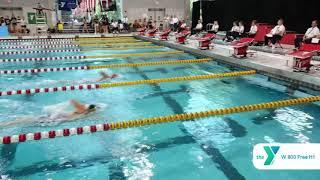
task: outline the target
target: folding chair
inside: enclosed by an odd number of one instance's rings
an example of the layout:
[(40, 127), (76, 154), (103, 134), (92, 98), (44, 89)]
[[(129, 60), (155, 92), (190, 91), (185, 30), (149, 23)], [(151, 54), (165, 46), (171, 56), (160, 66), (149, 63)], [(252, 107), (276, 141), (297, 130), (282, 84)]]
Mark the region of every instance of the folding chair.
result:
[(214, 33), (212, 30), (212, 28), (214, 24), (212, 23), (208, 23), (206, 26), (206, 32), (210, 33)]

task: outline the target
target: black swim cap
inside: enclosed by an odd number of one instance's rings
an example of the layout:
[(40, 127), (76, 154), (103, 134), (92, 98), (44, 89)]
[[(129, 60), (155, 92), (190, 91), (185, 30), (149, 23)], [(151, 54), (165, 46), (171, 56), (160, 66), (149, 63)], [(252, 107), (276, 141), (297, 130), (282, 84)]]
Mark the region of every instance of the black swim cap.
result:
[(90, 104), (92, 105), (89, 105), (88, 109), (91, 110), (96, 108), (96, 105)]

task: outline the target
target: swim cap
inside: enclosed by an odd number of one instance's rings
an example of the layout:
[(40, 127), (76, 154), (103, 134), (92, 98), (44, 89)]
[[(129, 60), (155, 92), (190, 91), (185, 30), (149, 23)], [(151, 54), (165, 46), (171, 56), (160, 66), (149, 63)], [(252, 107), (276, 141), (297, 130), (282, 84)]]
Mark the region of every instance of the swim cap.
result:
[(88, 109), (91, 110), (96, 108), (96, 105), (90, 104), (92, 105), (89, 105)]

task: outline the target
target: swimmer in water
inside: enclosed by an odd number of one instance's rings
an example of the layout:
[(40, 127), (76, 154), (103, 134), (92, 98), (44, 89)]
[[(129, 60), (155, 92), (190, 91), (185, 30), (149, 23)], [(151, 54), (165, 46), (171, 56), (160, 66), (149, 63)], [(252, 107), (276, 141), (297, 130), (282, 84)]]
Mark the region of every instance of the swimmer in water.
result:
[(88, 115), (96, 111), (97, 110), (97, 106), (93, 104), (88, 105), (84, 104), (81, 103), (75, 100), (70, 100), (70, 105), (75, 109), (71, 112), (59, 112), (54, 114), (50, 113), (36, 117), (32, 116), (22, 117), (14, 120), (3, 122), (0, 123), (0, 127), (7, 127), (21, 125), (27, 125), (36, 123), (57, 122), (61, 123), (64, 122), (71, 121), (86, 117)]
[(100, 74), (100, 78), (96, 80), (84, 80), (80, 82), (78, 81), (79, 82), (75, 82), (67, 80), (61, 80), (58, 82), (65, 83), (81, 83), (79, 84), (86, 83), (95, 83), (102, 82), (108, 79), (113, 79), (117, 77), (119, 77), (119, 75), (117, 74), (112, 74), (111, 76), (106, 73), (107, 72), (102, 71), (98, 73)]
[(120, 75), (116, 74), (112, 74), (110, 77), (106, 72), (102, 71), (99, 73), (101, 77), (96, 81), (94, 82), (100, 82), (108, 79), (112, 79), (117, 77)]

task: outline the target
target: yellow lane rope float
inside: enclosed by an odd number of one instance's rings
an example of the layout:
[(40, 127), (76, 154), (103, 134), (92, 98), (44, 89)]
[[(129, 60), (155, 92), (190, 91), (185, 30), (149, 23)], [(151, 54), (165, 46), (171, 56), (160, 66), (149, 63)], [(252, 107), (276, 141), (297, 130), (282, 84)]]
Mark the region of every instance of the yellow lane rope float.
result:
[(99, 56), (73, 56), (53, 57), (49, 57), (29, 58), (23, 58), (19, 59), (15, 58), (9, 59), (0, 59), (0, 63), (5, 63), (9, 62), (9, 63), (13, 62), (16, 63), (23, 62), (42, 61), (53, 61), (70, 60), (89, 59), (101, 59), (119, 57), (138, 57), (147, 56), (151, 57), (156, 56), (164, 56), (178, 54), (182, 54), (185, 52), (181, 51), (170, 51), (168, 52), (156, 52), (144, 53), (124, 54), (115, 54)]
[(134, 67), (148, 66), (167, 65), (183, 64), (192, 63), (201, 63), (208, 62), (212, 59), (206, 58), (202, 59), (198, 59), (178, 60), (170, 60), (164, 61), (150, 62), (140, 63), (120, 64), (99, 65), (95, 66), (86, 66), (66, 67), (49, 68), (31, 69), (26, 69), (6, 70), (0, 70), (0, 74), (15, 74), (32, 73), (36, 73), (57, 72), (69, 71), (82, 70), (87, 70), (100, 69), (113, 68)]
[(107, 43), (99, 44), (79, 44), (81, 47), (86, 46), (97, 46), (101, 47), (106, 46), (112, 46), (110, 47), (117, 46), (125, 46), (132, 45), (130, 46), (139, 45), (149, 45), (153, 43), (149, 42), (139, 42), (123, 43), (111, 43), (105, 42)]
[(164, 46), (151, 46), (145, 45), (147, 46), (139, 46), (123, 47), (112, 47), (110, 48), (106, 47), (94, 48), (96, 47), (91, 48), (89, 47), (81, 48), (82, 51), (97, 50), (125, 50), (140, 49), (157, 49), (164, 48)]
[(92, 40), (120, 40), (133, 39), (137, 39), (137, 38), (130, 36), (132, 37), (92, 37), (82, 38), (78, 38), (72, 39), (76, 41)]
[(224, 73), (216, 74), (211, 74), (192, 76), (184, 76), (180, 77), (164, 78), (155, 79), (143, 80), (130, 81), (120, 82), (109, 83), (95, 84), (84, 84), (68, 86), (58, 87), (43, 88), (39, 88), (20, 90), (4, 91), (0, 91), (0, 96), (6, 96), (17, 95), (28, 94), (45, 93), (63, 91), (85, 90), (89, 90), (103, 88), (119, 87), (124, 86), (131, 86), (145, 84), (166, 83), (170, 82), (187, 81), (201, 80), (208, 79), (212, 79), (228, 77), (235, 77), (255, 74), (256, 72), (255, 70), (251, 70), (249, 71), (241, 71)]
[(87, 40), (75, 41), (72, 42), (76, 43), (96, 43), (111, 42), (135, 42), (139, 41), (139, 42), (143, 40), (135, 39), (114, 39), (112, 40)]
[(134, 120), (126, 121), (119, 121), (110, 123), (93, 125), (81, 127), (67, 128), (63, 129), (40, 132), (34, 132), (32, 133), (15, 135), (0, 137), (0, 144), (22, 143), (23, 142), (36, 140), (37, 141), (56, 138), (61, 137), (71, 137), (69, 136), (88, 134), (112, 130), (117, 130), (137, 127), (168, 123), (180, 121), (195, 120), (201, 120), (201, 118), (238, 113), (253, 111), (266, 109), (283, 107), (303, 104), (316, 102), (320, 101), (320, 96), (311, 96), (313, 97), (308, 97), (286, 100), (277, 101), (265, 103), (239, 106), (229, 108), (208, 110), (209, 111), (194, 112), (155, 117)]
[(144, 41), (136, 40), (124, 40), (126, 41), (120, 40), (116, 40), (118, 41), (91, 41), (75, 42), (75, 44), (83, 45), (81, 44), (104, 44), (108, 43), (106, 44), (110, 43), (108, 44), (114, 43), (118, 44), (119, 42), (119, 44), (124, 43), (137, 43), (142, 42)]
[(106, 58), (119, 57), (132, 57), (149, 56), (153, 56), (164, 55), (181, 54), (185, 52), (182, 51), (171, 51), (167, 52), (159, 52), (145, 53), (141, 53), (125, 54), (116, 54), (101, 56), (84, 56), (88, 59)]
[(118, 64), (102, 65), (92, 66), (88, 66), (90, 70), (91, 69), (98, 69), (113, 68), (130, 67), (136, 67), (147, 66), (164, 65), (173, 65), (177, 64), (194, 63), (202, 63), (211, 61), (213, 59), (207, 58), (203, 58), (205, 59), (200, 59), (182, 60), (171, 60), (163, 61), (151, 62), (141, 63), (123, 64)]
[(109, 37), (101, 38), (97, 38), (91, 37), (93, 38), (88, 37), (90, 38), (80, 38), (82, 37), (74, 39), (76, 41), (89, 41), (104, 40), (122, 40), (133, 39), (137, 39), (133, 37)]

